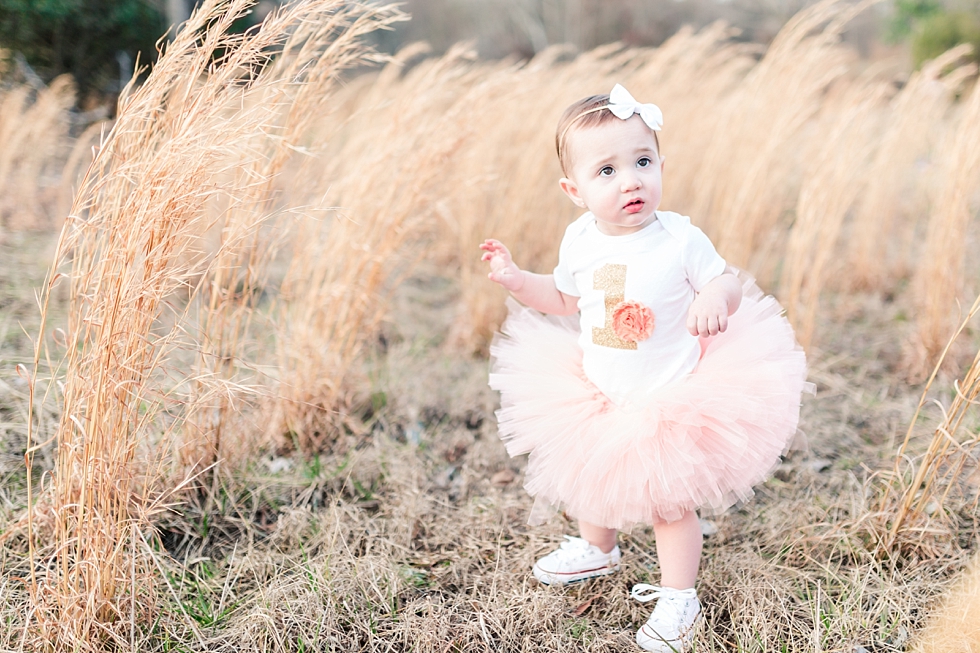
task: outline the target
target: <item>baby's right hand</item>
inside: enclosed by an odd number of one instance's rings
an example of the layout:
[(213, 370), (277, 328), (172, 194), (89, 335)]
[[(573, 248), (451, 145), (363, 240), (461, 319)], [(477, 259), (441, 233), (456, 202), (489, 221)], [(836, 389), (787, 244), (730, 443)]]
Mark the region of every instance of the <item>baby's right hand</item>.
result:
[(518, 266), (513, 262), (509, 250), (499, 241), (492, 239), (488, 239), (479, 246), (484, 251), (481, 260), (490, 262), (491, 271), (488, 275), (489, 279), (499, 284), (509, 291), (514, 292), (519, 291), (524, 285), (524, 275)]

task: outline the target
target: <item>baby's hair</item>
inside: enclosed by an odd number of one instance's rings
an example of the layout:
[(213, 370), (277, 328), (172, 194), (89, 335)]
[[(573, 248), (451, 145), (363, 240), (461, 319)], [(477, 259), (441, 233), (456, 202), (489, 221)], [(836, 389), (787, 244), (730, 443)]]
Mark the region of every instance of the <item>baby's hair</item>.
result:
[[(569, 165), (568, 148), (568, 133), (574, 129), (586, 129), (598, 126), (614, 120), (620, 120), (613, 113), (606, 108), (610, 101), (610, 96), (606, 94), (590, 96), (575, 102), (566, 109), (559, 120), (556, 132), (556, 148), (562, 173), (567, 175), (567, 169)], [(659, 154), (659, 140), (655, 131), (652, 132)]]

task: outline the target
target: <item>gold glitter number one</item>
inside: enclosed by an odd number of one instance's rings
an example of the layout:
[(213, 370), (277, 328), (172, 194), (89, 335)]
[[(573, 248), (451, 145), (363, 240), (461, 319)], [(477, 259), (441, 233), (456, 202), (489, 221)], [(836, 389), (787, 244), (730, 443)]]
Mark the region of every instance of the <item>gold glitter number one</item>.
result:
[(637, 343), (625, 340), (616, 335), (612, 327), (613, 311), (617, 304), (624, 300), (627, 266), (623, 264), (606, 264), (594, 271), (594, 289), (604, 291), (605, 316), (603, 328), (593, 327), (592, 341), (596, 345), (618, 349), (637, 350)]

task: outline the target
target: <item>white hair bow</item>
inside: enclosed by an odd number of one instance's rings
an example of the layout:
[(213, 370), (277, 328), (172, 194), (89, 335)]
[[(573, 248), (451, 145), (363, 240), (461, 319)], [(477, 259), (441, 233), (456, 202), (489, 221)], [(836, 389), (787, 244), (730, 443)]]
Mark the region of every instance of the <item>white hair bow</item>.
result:
[(639, 115), (644, 122), (651, 130), (659, 131), (663, 124), (663, 114), (659, 107), (653, 103), (644, 104), (638, 103), (622, 85), (616, 84), (610, 93), (608, 108), (615, 116), (623, 120), (630, 118), (634, 113)]

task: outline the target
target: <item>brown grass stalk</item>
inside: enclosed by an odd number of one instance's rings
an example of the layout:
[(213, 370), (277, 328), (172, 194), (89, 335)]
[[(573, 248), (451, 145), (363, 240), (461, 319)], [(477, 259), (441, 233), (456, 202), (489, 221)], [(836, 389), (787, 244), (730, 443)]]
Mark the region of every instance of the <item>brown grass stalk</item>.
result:
[(92, 162), (97, 152), (98, 147), (111, 127), (109, 121), (98, 121), (88, 126), (75, 138), (62, 169), (55, 214), (58, 221), (52, 227), (61, 228), (61, 221), (70, 214), (72, 204), (79, 181)]
[(66, 75), (57, 78), (48, 86), (39, 90), (26, 86), (17, 86), (0, 94), (0, 226), (13, 230), (48, 228), (55, 226), (50, 215), (54, 210), (57, 200), (58, 178), (70, 147), (68, 111), (75, 102), (75, 89), (73, 80)]
[[(246, 350), (252, 322), (271, 264), (286, 239), (296, 208), (278, 215), (274, 225), (255, 218), (277, 212), (277, 195), (291, 184), (281, 177), (295, 172), (286, 168), (309, 137), (310, 126), (327, 106), (341, 71), (378, 59), (363, 43), (363, 35), (405, 18), (393, 9), (373, 9), (359, 5), (332, 5), (306, 17), (289, 11), (278, 11), (265, 20), (261, 31), (273, 34), (288, 35), (276, 60), (260, 73), (261, 83), (243, 97), (243, 102), (267, 111), (264, 127), (246, 147), (263, 155), (244, 159), (234, 172), (238, 192), (232, 204), (221, 211), (218, 223), (213, 228), (218, 243), (213, 278), (203, 285), (197, 320), (201, 326), (201, 344), (194, 377), (208, 381), (195, 383), (194, 395), (208, 395), (215, 380), (240, 384), (247, 380), (267, 388), (264, 394), (272, 396), (274, 379), (248, 370), (250, 356)], [(251, 430), (235, 420), (242, 411), (229, 394), (211, 395), (210, 400), (193, 401), (196, 416), (188, 422), (180, 452), (184, 462), (199, 469), (217, 465), (231, 458), (247, 461), (258, 443)], [(290, 192), (289, 198), (293, 203), (310, 199)], [(308, 162), (312, 154), (302, 148), (301, 158)]]
[[(53, 548), (39, 552), (32, 547), (32, 628), (27, 632), (30, 646), (56, 650), (90, 650), (131, 645), (132, 625), (152, 613), (156, 570), (141, 552), (151, 517), (176, 487), (160, 488), (155, 483), (172, 439), (199, 406), (244, 389), (232, 379), (182, 373), (182, 359), (208, 351), (204, 340), (225, 328), (196, 332), (189, 314), (210, 283), (227, 289), (228, 266), (260, 262), (249, 256), (258, 229), (269, 216), (267, 198), (254, 196), (256, 187), (266, 187), (277, 167), (268, 163), (282, 151), (278, 137), (291, 135), (269, 127), (281, 106), (255, 101), (305, 83), (299, 68), (323, 53), (322, 48), (299, 53), (307, 60), (269, 80), (263, 75), (271, 56), (293, 37), (299, 49), (308, 25), (331, 25), (333, 39), (353, 24), (356, 32), (384, 20), (358, 22), (358, 16), (389, 16), (391, 12), (329, 0), (293, 4), (260, 29), (238, 35), (230, 28), (253, 4), (248, 0), (208, 0), (167, 46), (144, 85), (129, 87), (120, 102), (118, 116), (81, 181), (44, 291), (42, 325), (56, 284), (68, 277), (70, 294), (56, 468), (49, 498), (54, 514)], [(34, 379), (45, 355), (43, 326), (35, 341)], [(204, 236), (218, 225), (230, 227), (212, 250)], [(210, 209), (223, 204), (238, 221), (230, 225)], [(348, 57), (359, 51), (350, 45)]]
[(696, 215), (707, 221), (709, 235), (714, 236), (716, 247), (734, 265), (750, 268), (764, 283), (768, 281), (778, 259), (778, 222), (793, 202), (795, 187), (792, 176), (796, 169), (801, 131), (822, 105), (821, 96), (831, 84), (847, 72), (852, 55), (838, 45), (841, 31), (850, 19), (866, 7), (868, 3), (846, 4), (833, 0), (824, 0), (799, 13), (783, 27), (762, 58), (719, 110), (724, 114), (698, 175)]
[(882, 539), (882, 551), (892, 552), (904, 535), (914, 539), (918, 528), (920, 534), (929, 529), (921, 529), (924, 522), (929, 522), (931, 514), (938, 513), (937, 518), (942, 519), (942, 509), (949, 495), (961, 480), (961, 474), (968, 465), (976, 466), (974, 453), (980, 441), (976, 434), (969, 434), (963, 439), (959, 434), (965, 420), (977, 404), (980, 396), (980, 350), (962, 377), (955, 385), (956, 394), (947, 408), (940, 405), (943, 416), (921, 458), (914, 460), (909, 457), (909, 450), (918, 418), (927, 402), (928, 395), (956, 339), (980, 310), (979, 296), (955, 333), (946, 344), (926, 384), (903, 441), (897, 452), (891, 484), (882, 499), (881, 510), (888, 520), (887, 532)]
[[(387, 95), (401, 63), (396, 60), (378, 76), (373, 88), (360, 90), (367, 96), (354, 115), (339, 118), (349, 133), (337, 139), (338, 148), (315, 152), (294, 175), (293, 195), (307, 198), (315, 211), (300, 225), (283, 286), (284, 309), (280, 343), (281, 387), (280, 420), (272, 422), (305, 451), (345, 446), (342, 427), (357, 427), (349, 415), (363, 385), (362, 356), (365, 344), (375, 338), (386, 309), (385, 296), (410, 264), (424, 255), (422, 235), (431, 231), (434, 186), (462, 137), (450, 132), (441, 139), (430, 138), (447, 122), (457, 119), (451, 112), (437, 112), (413, 95)], [(431, 100), (455, 93), (455, 70), (463, 51), (456, 51), (409, 72), (412, 87)], [(305, 189), (327, 189), (317, 197)]]
[[(928, 211), (927, 184), (923, 182), (922, 165), (931, 154), (955, 95), (976, 69), (975, 65), (956, 65), (970, 48), (967, 44), (955, 48), (912, 73), (908, 81), (877, 119), (882, 124), (880, 142), (867, 173), (867, 187), (856, 209), (851, 236), (848, 288), (882, 290), (910, 272), (910, 241)], [(882, 238), (894, 230), (903, 234), (900, 238)]]
[(864, 185), (863, 174), (873, 147), (871, 124), (886, 92), (885, 85), (864, 79), (842, 82), (845, 88), (837, 94), (838, 100), (828, 103), (827, 114), (814, 128), (822, 135), (815, 144), (815, 151), (807, 157), (809, 164), (803, 179), (797, 203), (795, 220), (789, 231), (780, 290), (790, 320), (796, 329), (797, 340), (806, 348), (813, 340), (821, 293), (832, 271), (831, 267), (845, 218)]
[(965, 277), (964, 267), (969, 241), (968, 229), (972, 214), (971, 200), (980, 178), (980, 149), (974, 146), (980, 139), (980, 84), (975, 84), (961, 105), (959, 119), (948, 131), (937, 160), (936, 194), (929, 217), (925, 240), (913, 281), (918, 329), (910, 363), (913, 375), (925, 368), (925, 362), (935, 360), (955, 327), (957, 317), (951, 309), (957, 302), (969, 281)]

